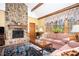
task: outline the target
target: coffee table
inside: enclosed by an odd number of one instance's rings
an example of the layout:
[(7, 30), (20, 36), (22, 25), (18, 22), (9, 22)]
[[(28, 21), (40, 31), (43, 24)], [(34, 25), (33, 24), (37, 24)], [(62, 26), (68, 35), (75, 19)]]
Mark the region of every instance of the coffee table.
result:
[(39, 41), (35, 43), (39, 46), (39, 47), (44, 48), (50, 44), (51, 44), (53, 43), (46, 41), (48, 40), (37, 40)]

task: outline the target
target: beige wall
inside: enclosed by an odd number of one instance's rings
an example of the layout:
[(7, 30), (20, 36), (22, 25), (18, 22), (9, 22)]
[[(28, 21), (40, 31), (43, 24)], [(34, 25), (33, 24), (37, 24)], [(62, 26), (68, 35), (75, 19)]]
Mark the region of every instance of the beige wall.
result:
[(28, 18), (28, 22), (31, 23), (36, 23), (34, 24), (38, 25), (38, 20), (35, 18), (29, 16)]
[(39, 22), (39, 27), (40, 25), (43, 29), (45, 33), (45, 18), (42, 19), (38, 20)]
[(5, 26), (5, 11), (0, 10), (0, 26)]
[[(32, 17), (28, 17), (28, 23), (35, 23), (35, 25), (39, 26), (37, 27), (42, 27), (45, 32), (44, 20), (45, 21), (44, 19), (40, 19), (40, 20), (37, 19)], [(29, 26), (28, 25), (28, 27), (29, 27)], [(29, 31), (29, 30), (28, 29), (28, 31)]]

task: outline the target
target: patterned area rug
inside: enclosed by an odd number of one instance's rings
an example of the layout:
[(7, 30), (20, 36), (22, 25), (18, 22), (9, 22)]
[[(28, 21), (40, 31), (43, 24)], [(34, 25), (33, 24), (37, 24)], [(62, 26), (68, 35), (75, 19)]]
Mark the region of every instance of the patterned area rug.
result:
[(4, 54), (2, 55), (7, 56), (27, 56), (28, 55), (28, 51), (29, 47), (28, 45), (21, 45), (21, 46), (9, 47), (4, 48)]
[(44, 52), (40, 51), (43, 50), (39, 47), (33, 44), (28, 44), (30, 45), (24, 44), (22, 45), (17, 46), (19, 45), (16, 46), (9, 46), (3, 49), (3, 54), (1, 55), (6, 56), (46, 56), (47, 54), (47, 56), (51, 53), (45, 50), (48, 50), (53, 51), (49, 49), (46, 49), (42, 51)]
[(37, 47), (36, 49), (36, 46), (32, 44), (28, 45), (26, 44), (22, 44), (24, 45), (14, 46), (9, 46), (3, 49), (3, 54), (1, 55), (6, 56), (42, 56), (43, 55), (38, 49)]

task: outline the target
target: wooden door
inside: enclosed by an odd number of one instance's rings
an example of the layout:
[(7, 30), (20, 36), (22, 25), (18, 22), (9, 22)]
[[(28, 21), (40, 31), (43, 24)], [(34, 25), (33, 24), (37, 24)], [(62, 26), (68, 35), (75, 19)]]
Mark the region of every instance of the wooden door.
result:
[(35, 35), (36, 37), (35, 32), (35, 23), (30, 23), (29, 26), (29, 31), (30, 41), (33, 43), (35, 43)]

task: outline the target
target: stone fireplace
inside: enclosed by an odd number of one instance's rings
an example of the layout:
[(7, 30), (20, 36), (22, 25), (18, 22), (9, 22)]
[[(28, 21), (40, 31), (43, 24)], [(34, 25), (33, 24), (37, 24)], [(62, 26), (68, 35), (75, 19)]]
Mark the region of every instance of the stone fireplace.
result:
[(23, 3), (6, 3), (5, 7), (6, 5), (6, 14), (5, 12), (6, 18), (6, 30), (5, 28), (6, 32), (6, 36), (5, 45), (8, 45), (22, 43), (27, 43), (29, 39), (27, 32), (27, 28), (28, 24), (27, 25), (28, 20), (27, 22), (28, 18), (27, 11), (27, 6)]
[(26, 28), (24, 28), (20, 26), (15, 26), (11, 25), (9, 28), (8, 32), (6, 36), (7, 36), (6, 43), (4, 44), (8, 45), (11, 44), (9, 45), (14, 44), (23, 43), (27, 42), (28, 37), (27, 33)]

